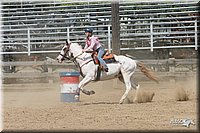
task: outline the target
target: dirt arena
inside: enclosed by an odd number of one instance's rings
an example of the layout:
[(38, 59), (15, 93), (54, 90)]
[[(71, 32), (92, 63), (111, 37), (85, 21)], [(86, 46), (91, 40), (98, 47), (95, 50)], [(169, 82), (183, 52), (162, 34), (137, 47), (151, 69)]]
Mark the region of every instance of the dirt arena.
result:
[[(158, 85), (152, 81), (138, 81), (141, 90), (147, 94), (155, 94), (151, 102), (139, 103), (132, 103), (134, 95), (135, 97), (135, 92), (133, 89), (129, 94), (124, 104), (117, 104), (125, 90), (125, 88), (123, 84), (116, 80), (104, 81), (88, 84), (85, 88), (95, 90), (96, 94), (88, 96), (81, 93), (80, 102), (76, 103), (64, 103), (60, 101), (60, 87), (59, 83), (50, 84), (46, 83), (30, 84), (3, 84), (4, 96), (4, 119), (3, 121), (4, 131), (9, 130), (40, 130), (49, 131), (53, 130), (76, 131), (88, 130), (113, 131), (133, 131), (140, 130), (145, 131), (150, 130), (188, 130), (193, 131), (198, 129), (197, 112), (197, 79), (195, 75), (194, 77), (178, 81), (161, 81)], [(180, 89), (183, 93), (184, 89), (189, 99), (186, 101), (177, 101), (176, 96)], [(188, 128), (177, 122), (184, 119), (190, 119), (194, 121), (195, 125), (192, 125)], [(138, 96), (145, 97), (142, 94)]]

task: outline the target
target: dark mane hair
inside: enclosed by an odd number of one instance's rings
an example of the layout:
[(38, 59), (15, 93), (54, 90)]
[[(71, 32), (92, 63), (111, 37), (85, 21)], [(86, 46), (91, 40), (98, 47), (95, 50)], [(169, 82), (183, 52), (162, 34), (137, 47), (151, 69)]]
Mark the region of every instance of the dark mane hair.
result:
[(66, 40), (66, 45), (69, 45), (69, 43), (67, 39)]

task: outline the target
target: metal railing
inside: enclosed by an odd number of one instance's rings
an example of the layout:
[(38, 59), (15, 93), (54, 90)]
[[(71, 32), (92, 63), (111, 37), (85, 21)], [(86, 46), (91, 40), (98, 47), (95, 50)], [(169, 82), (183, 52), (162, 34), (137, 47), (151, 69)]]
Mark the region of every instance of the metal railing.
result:
[[(62, 27), (54, 29), (54, 27), (52, 28), (35, 28), (21, 29), (22, 31), (26, 31), (25, 34), (13, 34), (16, 35), (21, 35), (28, 36), (25, 38), (16, 38), (11, 41), (24, 41), (23, 43), (19, 43), (18, 46), (22, 47), (25, 49), (23, 51), (5, 52), (0, 52), (2, 54), (27, 54), (29, 55), (33, 53), (55, 53), (59, 52), (65, 42), (66, 39), (70, 40), (71, 42), (75, 42), (83, 44), (85, 38), (84, 33), (83, 31), (85, 27), (83, 26), (79, 26), (81, 27)], [(149, 31), (150, 32), (142, 33), (129, 33), (123, 34), (121, 35), (122, 41), (127, 41), (127, 40), (131, 41), (144, 40), (146, 39), (147, 44), (146, 42), (145, 46), (140, 46), (132, 48), (121, 48), (120, 50), (144, 49), (148, 49), (152, 51), (154, 50), (152, 49), (173, 48), (185, 48), (183, 47), (194, 48), (196, 51), (198, 48), (198, 29), (197, 20), (193, 21), (187, 22), (194, 25), (193, 26), (185, 27), (174, 27), (177, 28), (183, 28), (187, 29), (188, 28), (193, 29), (189, 31), (183, 31), (179, 32), (175, 31), (170, 31), (166, 29), (172, 29), (172, 27), (162, 27), (156, 28), (164, 24), (168, 24), (170, 23), (168, 22), (164, 22), (156, 23), (152, 22), (148, 24), (143, 24), (143, 26), (145, 25), (149, 27), (149, 28), (144, 29)], [(97, 30), (93, 32), (99, 34), (98, 36), (103, 44), (105, 44), (106, 50), (107, 48), (110, 52), (112, 50), (111, 45), (112, 36), (111, 35), (111, 25), (101, 25), (97, 26), (92, 26), (90, 27), (97, 28), (103, 28), (107, 30), (104, 30), (99, 31)], [(163, 40), (164, 39), (169, 39), (173, 41), (176, 40), (181, 39), (185, 39), (187, 42), (187, 39), (192, 39), (195, 41), (191, 44), (184, 44), (184, 43), (177, 45), (161, 46), (155, 46), (156, 41)], [(38, 47), (42, 45), (43, 45), (46, 49), (48, 45), (52, 45), (54, 48), (54, 50), (40, 50), (42, 49)], [(178, 24), (181, 22), (173, 22), (169, 24)], [(59, 32), (57, 31), (58, 29), (63, 30), (63, 32)], [(155, 31), (157, 30), (164, 30), (161, 32)], [(52, 30), (56, 30), (53, 32), (48, 32)], [(126, 38), (127, 36), (131, 37), (133, 38)], [(52, 36), (50, 35), (54, 35), (57, 34), (57, 36)], [(184, 35), (188, 35), (186, 36), (182, 36)], [(136, 37), (140, 37), (139, 39)]]
[[(11, 41), (23, 41), (22, 40), (25, 42), (21, 43), (19, 42), (19, 44), (18, 46), (23, 47), (23, 51), (4, 52), (0, 52), (2, 54), (27, 54), (29, 55), (39, 53), (58, 53), (65, 43), (66, 40), (70, 40), (71, 42), (78, 43), (82, 43), (82, 45), (85, 41), (84, 29), (85, 27), (83, 26), (79, 26), (81, 27), (62, 27), (54, 29), (54, 27), (52, 28), (32, 28), (24, 29), (21, 31), (25, 31), (24, 36), (28, 36), (25, 38), (16, 38)], [(104, 25), (100, 26), (90, 26), (95, 29), (97, 30), (94, 30), (94, 33), (98, 32), (99, 27), (100, 28), (104, 28), (107, 30), (103, 30), (99, 31), (100, 35), (97, 36), (100, 38), (102, 44), (104, 44), (106, 48), (110, 50), (111, 48), (111, 31), (110, 29), (111, 25)], [(38, 47), (42, 45), (43, 45), (43, 47), (47, 48), (48, 44), (49, 45), (55, 46), (54, 47), (53, 51), (52, 49), (48, 50), (48, 49), (43, 50), (43, 49)], [(58, 32), (57, 30), (59, 29), (63, 31), (62, 32)], [(59, 36), (52, 36), (51, 38), (51, 35), (55, 35), (56, 34)], [(56, 30), (53, 32), (48, 32), (52, 30)], [(58, 35), (61, 33), (63, 35)], [(21, 44), (23, 44), (24, 45), (19, 45)], [(17, 33), (16, 36), (18, 35)]]

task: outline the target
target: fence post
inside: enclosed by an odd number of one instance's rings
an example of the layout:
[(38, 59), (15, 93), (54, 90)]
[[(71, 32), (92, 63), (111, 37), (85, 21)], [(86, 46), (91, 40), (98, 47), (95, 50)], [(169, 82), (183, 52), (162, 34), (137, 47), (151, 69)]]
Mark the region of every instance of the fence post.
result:
[[(119, 9), (120, 11), (119, 6), (119, 0), (114, 0), (116, 1), (112, 1), (111, 4), (111, 16), (112, 20), (111, 18), (112, 30), (112, 53), (116, 54), (120, 54), (120, 24)], [(113, 88), (117, 88), (115, 87), (119, 86), (118, 83), (118, 79), (114, 79), (113, 82)]]
[(198, 45), (197, 38), (198, 40), (197, 35), (197, 19), (195, 19), (195, 50), (197, 50), (198, 46)]
[(171, 75), (170, 82), (176, 83), (175, 82), (175, 67), (176, 63), (175, 58), (170, 58), (168, 59), (169, 67), (169, 71), (170, 77)]
[(151, 51), (153, 51), (153, 23), (151, 21), (150, 26), (150, 41)]
[(115, 54), (120, 54), (120, 23), (119, 19), (120, 21), (119, 12), (119, 1), (112, 1), (111, 6), (111, 12), (112, 22), (111, 20), (112, 26), (112, 52)]
[(30, 41), (30, 28), (28, 28), (28, 32), (27, 30), (28, 34), (27, 33), (28, 42), (28, 56), (30, 56), (30, 44), (31, 46)]
[(111, 50), (111, 40), (110, 42), (111, 38), (110, 29), (110, 25), (108, 25), (108, 50), (110, 54)]

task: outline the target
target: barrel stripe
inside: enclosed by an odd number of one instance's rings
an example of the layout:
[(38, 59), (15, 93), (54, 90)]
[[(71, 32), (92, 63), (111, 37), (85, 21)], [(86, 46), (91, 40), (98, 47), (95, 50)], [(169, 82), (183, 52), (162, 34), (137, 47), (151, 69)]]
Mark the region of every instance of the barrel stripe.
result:
[(60, 77), (64, 77), (69, 76), (69, 77), (76, 76), (74, 77), (80, 76), (80, 73), (78, 72), (61, 72), (59, 73)]
[(78, 85), (79, 81), (79, 77), (60, 77), (60, 78), (61, 83), (65, 84), (63, 83), (72, 84), (77, 83)]
[(61, 93), (77, 93), (78, 89), (77, 90), (78, 86), (77, 84), (62, 84), (64, 85), (60, 85), (61, 91)]

